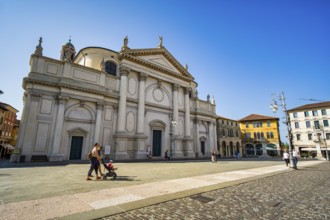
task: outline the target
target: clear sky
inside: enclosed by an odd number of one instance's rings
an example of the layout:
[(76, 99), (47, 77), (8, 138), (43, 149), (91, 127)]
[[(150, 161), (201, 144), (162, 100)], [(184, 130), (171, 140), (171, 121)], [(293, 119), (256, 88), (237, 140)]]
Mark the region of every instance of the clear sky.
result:
[[(0, 101), (10, 104), (22, 113), (23, 105), (22, 98), (23, 94), (22, 81), (29, 72), (29, 60), (37, 45), (39, 37), (43, 36), (43, 56), (59, 59), (62, 45), (69, 41), (69, 35), (77, 51), (85, 47), (97, 46), (119, 51), (123, 43), (123, 39), (127, 34), (130, 48), (150, 48), (157, 47), (160, 35), (163, 35), (163, 44), (174, 57), (183, 65), (188, 64), (190, 72), (198, 84), (199, 97), (205, 101), (207, 94), (215, 97), (218, 115), (238, 120), (252, 113), (282, 118), (282, 112), (275, 114), (269, 109), (272, 93), (278, 94), (284, 91), (288, 109), (313, 102), (307, 99), (330, 101), (330, 0), (324, 0), (182, 0), (100, 0), (80, 1), (74, 0), (38, 1), (0, 0), (0, 64), (1, 68), (0, 89), (5, 93), (0, 96)], [(285, 127), (281, 122), (281, 133), (285, 133)]]

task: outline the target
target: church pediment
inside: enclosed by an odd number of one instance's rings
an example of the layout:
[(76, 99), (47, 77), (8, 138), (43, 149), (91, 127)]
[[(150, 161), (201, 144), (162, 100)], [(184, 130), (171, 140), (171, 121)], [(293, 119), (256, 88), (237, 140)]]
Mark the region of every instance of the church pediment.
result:
[(186, 80), (193, 81), (194, 79), (192, 75), (190, 75), (187, 68), (182, 66), (164, 47), (160, 47), (162, 48), (144, 49), (129, 49), (122, 51), (121, 50), (121, 55), (123, 58), (127, 58), (133, 61), (146, 65), (155, 69), (161, 70), (165, 70), (162, 72), (170, 73)]
[(148, 61), (157, 65), (159, 65), (165, 68), (169, 69), (178, 73), (180, 73), (181, 72), (177, 70), (163, 55), (155, 55), (151, 56), (140, 56), (138, 57), (144, 60)]

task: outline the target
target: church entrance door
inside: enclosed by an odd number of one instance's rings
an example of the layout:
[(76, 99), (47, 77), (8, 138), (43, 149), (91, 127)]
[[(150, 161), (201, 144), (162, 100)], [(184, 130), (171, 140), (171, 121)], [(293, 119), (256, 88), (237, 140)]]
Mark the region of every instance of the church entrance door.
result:
[(72, 136), (71, 145), (70, 156), (70, 160), (80, 160), (81, 158), (82, 149), (83, 141), (83, 137), (81, 136)]
[(152, 156), (161, 156), (161, 145), (162, 135), (162, 131), (160, 130), (153, 130), (153, 149)]
[(205, 142), (203, 141), (201, 141), (201, 151), (204, 156), (205, 154)]

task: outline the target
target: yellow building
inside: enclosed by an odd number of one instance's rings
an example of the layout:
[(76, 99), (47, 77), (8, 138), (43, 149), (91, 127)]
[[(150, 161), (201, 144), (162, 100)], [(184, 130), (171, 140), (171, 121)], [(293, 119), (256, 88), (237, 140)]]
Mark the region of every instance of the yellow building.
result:
[(263, 142), (266, 144), (267, 154), (271, 156), (280, 155), (281, 143), (280, 139), (279, 128), (279, 118), (254, 114), (251, 115), (239, 120), (241, 132), (242, 137), (243, 147), (246, 156), (259, 156), (263, 154), (262, 146)]

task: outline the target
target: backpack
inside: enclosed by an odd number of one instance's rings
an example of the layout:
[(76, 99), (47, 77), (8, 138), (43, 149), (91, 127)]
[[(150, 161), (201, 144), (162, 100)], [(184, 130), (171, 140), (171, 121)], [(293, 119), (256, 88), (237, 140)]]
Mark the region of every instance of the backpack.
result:
[(92, 151), (89, 151), (87, 157), (90, 161), (92, 158)]

